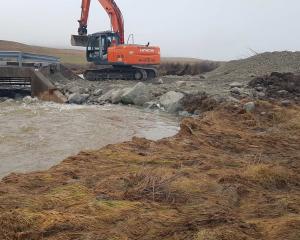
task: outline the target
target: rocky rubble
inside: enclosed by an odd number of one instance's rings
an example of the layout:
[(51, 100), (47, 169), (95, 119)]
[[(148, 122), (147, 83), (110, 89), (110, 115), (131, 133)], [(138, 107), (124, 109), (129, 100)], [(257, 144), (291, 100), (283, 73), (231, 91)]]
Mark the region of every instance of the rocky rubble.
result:
[(193, 92), (198, 94), (198, 91), (193, 90), (196, 83), (191, 83), (188, 81), (177, 81), (170, 83), (166, 83), (159, 79), (157, 81), (144, 83), (145, 82), (130, 82), (130, 84), (126, 81), (120, 84), (104, 82), (100, 83), (100, 82), (91, 83), (87, 82), (82, 85), (80, 81), (67, 83), (66, 85), (56, 85), (68, 98), (69, 104), (103, 104), (108, 103), (140, 106), (151, 109), (159, 108), (171, 113), (176, 113), (183, 110), (181, 104), (181, 100), (187, 95)]
[[(135, 105), (150, 109), (161, 109), (173, 113), (180, 113), (184, 115), (193, 114), (199, 115), (204, 110), (209, 109), (219, 103), (226, 101), (238, 104), (245, 99), (273, 99), (282, 101), (282, 105), (287, 106), (294, 102), (299, 102), (299, 77), (295, 75), (300, 68), (300, 54), (297, 52), (276, 52), (272, 53), (263, 53), (246, 59), (227, 62), (222, 64), (216, 69), (208, 73), (196, 75), (185, 75), (181, 76), (175, 75), (167, 75), (151, 81), (141, 82), (118, 80), (114, 80), (95, 82), (90, 82), (78, 77), (73, 76), (70, 81), (70, 72), (64, 70), (62, 75), (54, 74), (52, 78), (57, 87), (68, 97), (69, 103), (78, 104), (104, 104), (108, 103), (117, 104)], [(287, 71), (292, 73), (276, 73), (273, 71), (283, 72)]]
[(300, 102), (300, 76), (292, 73), (282, 73), (274, 72), (269, 75), (264, 76), (253, 79), (248, 85), (253, 89), (253, 96), (257, 98), (263, 99), (280, 100), (285, 106), (289, 102)]
[(160, 109), (173, 114), (178, 113), (184, 116), (191, 114), (199, 115), (203, 112), (211, 110), (222, 102), (230, 102), (238, 104), (244, 99), (278, 99), (282, 101), (282, 104), (288, 106), (291, 100), (295, 102), (299, 101), (299, 84), (298, 77), (291, 74), (285, 74), (273, 73), (269, 76), (255, 78), (248, 85), (238, 82), (234, 82), (229, 85), (229, 95), (213, 95), (205, 91), (201, 91), (201, 82), (194, 81), (185, 81), (182, 79), (173, 80), (171, 83), (165, 80), (164, 83), (158, 84), (155, 82), (130, 82), (130, 84), (122, 83), (90, 83), (85, 87), (75, 86), (73, 82), (66, 85), (61, 89), (68, 97), (69, 103), (74, 104), (103, 104), (110, 103), (115, 104), (134, 105), (150, 109)]

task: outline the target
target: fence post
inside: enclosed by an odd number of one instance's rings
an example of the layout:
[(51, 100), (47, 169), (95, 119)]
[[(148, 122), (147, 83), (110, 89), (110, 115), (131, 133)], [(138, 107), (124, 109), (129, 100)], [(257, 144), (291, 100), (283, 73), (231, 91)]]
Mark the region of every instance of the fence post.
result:
[(19, 67), (22, 67), (22, 52), (19, 52), (18, 59)]

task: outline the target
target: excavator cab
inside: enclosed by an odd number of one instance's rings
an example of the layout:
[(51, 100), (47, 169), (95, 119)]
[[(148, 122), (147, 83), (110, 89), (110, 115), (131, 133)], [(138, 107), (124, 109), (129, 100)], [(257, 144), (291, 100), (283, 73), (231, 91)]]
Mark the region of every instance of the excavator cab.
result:
[(102, 32), (93, 34), (88, 36), (87, 47), (86, 55), (87, 59), (88, 62), (92, 62), (96, 64), (109, 64), (108, 61), (108, 48), (112, 46), (113, 45), (119, 45), (120, 43), (120, 38), (118, 34), (110, 31), (106, 31), (108, 32)]

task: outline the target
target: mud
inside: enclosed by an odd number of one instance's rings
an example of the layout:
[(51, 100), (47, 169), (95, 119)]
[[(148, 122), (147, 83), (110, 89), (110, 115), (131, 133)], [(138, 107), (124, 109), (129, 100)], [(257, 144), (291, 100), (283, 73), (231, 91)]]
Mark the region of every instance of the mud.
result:
[(180, 131), (176, 136), (157, 141), (135, 138), (131, 141), (106, 147), (95, 151), (85, 151), (75, 156), (67, 158), (60, 164), (46, 171), (27, 174), (12, 174), (4, 178), (0, 185), (0, 239), (54, 239), (58, 240), (85, 239), (189, 239), (197, 240), (210, 239), (268, 239), (284, 239), (297, 240), (300, 235), (299, 227), (300, 175), (299, 166), (300, 146), (300, 110), (298, 105), (284, 108), (279, 105), (263, 102), (255, 102), (256, 110), (249, 114), (240, 107), (233, 105), (221, 105), (197, 118), (188, 118), (182, 122)]
[(184, 110), (192, 114), (200, 114), (209, 111), (211, 111), (219, 105), (222, 101), (222, 99), (217, 99), (210, 96), (204, 92), (195, 94), (187, 94), (181, 101)]

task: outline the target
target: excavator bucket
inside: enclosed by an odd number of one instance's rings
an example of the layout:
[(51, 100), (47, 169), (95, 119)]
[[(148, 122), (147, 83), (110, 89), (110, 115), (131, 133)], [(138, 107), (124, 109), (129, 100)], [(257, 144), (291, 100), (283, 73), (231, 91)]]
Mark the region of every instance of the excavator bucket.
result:
[(88, 36), (84, 35), (83, 36), (79, 35), (71, 35), (71, 45), (73, 46), (86, 47), (88, 42)]

